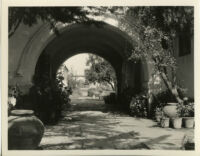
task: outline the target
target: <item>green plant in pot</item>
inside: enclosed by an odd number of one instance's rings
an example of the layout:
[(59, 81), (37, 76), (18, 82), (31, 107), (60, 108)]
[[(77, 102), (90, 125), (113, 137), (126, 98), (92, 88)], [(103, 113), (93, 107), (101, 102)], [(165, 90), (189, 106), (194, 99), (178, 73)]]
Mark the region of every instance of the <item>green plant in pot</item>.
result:
[(178, 104), (177, 107), (177, 111), (176, 116), (171, 118), (171, 121), (173, 128), (178, 129), (182, 127), (182, 116), (181, 118), (182, 114), (183, 105), (182, 104)]
[(177, 103), (175, 98), (174, 97), (170, 92), (169, 90), (165, 90), (160, 92), (155, 96), (156, 103), (160, 105), (160, 107), (163, 107), (163, 111), (166, 116), (170, 118), (176, 117), (177, 111), (177, 104), (179, 103)]
[(190, 103), (186, 103), (183, 107), (182, 113), (183, 119), (183, 124), (185, 128), (193, 128), (194, 126), (194, 102), (188, 102)]
[(163, 113), (162, 112), (162, 117), (160, 121), (160, 123), (161, 127), (166, 128), (170, 127), (169, 126), (169, 124), (170, 118), (169, 118)]
[(16, 104), (18, 99), (20, 98), (22, 93), (17, 84), (15, 85), (10, 85), (8, 88), (8, 116), (9, 116), (12, 110), (15, 109)]
[(148, 114), (147, 109), (147, 98), (144, 93), (140, 93), (142, 94), (135, 95), (132, 99), (130, 103), (130, 115), (135, 117), (139, 117), (146, 118)]
[(157, 107), (155, 111), (155, 120), (160, 123), (162, 116), (163, 113), (162, 108), (158, 107)]

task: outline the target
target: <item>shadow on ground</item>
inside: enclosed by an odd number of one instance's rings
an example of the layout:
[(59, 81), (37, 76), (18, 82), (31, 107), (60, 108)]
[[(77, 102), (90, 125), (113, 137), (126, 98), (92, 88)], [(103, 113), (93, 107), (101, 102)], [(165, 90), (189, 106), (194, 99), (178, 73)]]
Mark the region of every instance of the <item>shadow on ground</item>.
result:
[[(64, 117), (57, 125), (51, 126), (46, 126), (45, 134), (40, 145), (41, 149), (48, 150), (50, 149), (55, 150), (71, 150), (78, 149), (76, 150), (91, 149), (143, 149), (164, 149), (181, 150), (181, 145), (182, 139), (185, 133), (189, 133), (193, 134), (193, 130), (182, 130), (166, 129), (158, 127), (156, 122), (146, 119), (140, 119), (131, 117), (127, 115), (115, 114), (107, 112), (107, 113), (100, 111), (89, 111), (85, 109), (90, 105), (89, 102), (82, 106), (85, 110), (71, 111), (64, 111)], [(99, 105), (103, 105), (100, 102)]]

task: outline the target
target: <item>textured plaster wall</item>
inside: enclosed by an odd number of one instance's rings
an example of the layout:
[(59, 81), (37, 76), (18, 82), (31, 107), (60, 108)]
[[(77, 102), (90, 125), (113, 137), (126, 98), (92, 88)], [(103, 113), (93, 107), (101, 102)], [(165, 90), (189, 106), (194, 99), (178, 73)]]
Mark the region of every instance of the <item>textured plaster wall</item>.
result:
[(191, 53), (183, 56), (179, 56), (179, 43), (178, 38), (175, 42), (175, 53), (177, 61), (178, 66), (177, 71), (177, 75), (179, 83), (183, 86), (183, 87), (188, 89), (187, 92), (188, 96), (193, 97), (194, 97), (194, 41), (192, 37), (191, 44)]

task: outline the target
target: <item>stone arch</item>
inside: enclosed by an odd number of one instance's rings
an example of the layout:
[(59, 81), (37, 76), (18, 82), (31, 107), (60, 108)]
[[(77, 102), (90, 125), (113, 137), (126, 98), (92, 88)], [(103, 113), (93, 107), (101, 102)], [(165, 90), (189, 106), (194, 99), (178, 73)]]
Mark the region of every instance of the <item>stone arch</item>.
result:
[(59, 35), (57, 36), (49, 29), (49, 25), (41, 23), (37, 28), (33, 34), (33, 35), (29, 37), (27, 42), (23, 49), (19, 60), (16, 65), (16, 76), (19, 77), (21, 85), (32, 85), (32, 78), (35, 72), (36, 65), (39, 58), (42, 53), (46, 53), (50, 56), (51, 64), (51, 70), (53, 75), (60, 64), (65, 60), (71, 56), (83, 52), (87, 52), (96, 54), (104, 58), (110, 62), (116, 71), (116, 74), (118, 78), (118, 91), (122, 90), (124, 86), (128, 84), (133, 87), (139, 86), (136, 80), (139, 78), (136, 78), (139, 69), (137, 64), (129, 63), (127, 60), (127, 52), (130, 51), (132, 44), (129, 44), (130, 38), (127, 34), (116, 27), (103, 22), (96, 22), (87, 24), (89, 23), (74, 24), (67, 26), (60, 25), (59, 31)]

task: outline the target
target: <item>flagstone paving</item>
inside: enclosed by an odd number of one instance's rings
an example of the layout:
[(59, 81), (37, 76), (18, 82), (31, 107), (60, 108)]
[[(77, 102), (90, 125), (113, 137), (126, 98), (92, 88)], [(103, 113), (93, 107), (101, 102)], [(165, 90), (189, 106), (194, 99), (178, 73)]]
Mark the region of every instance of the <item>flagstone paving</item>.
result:
[[(103, 102), (95, 102), (95, 100), (90, 100), (89, 102), (86, 100), (79, 100), (83, 102), (77, 103), (76, 100), (73, 104), (73, 108), (76, 108), (75, 111), (64, 111), (64, 118), (56, 125), (50, 125), (45, 127), (45, 134), (39, 146), (44, 150), (66, 150), (99, 149), (125, 149), (129, 150), (134, 149), (141, 149), (172, 150), (182, 150), (182, 145), (183, 139), (185, 135), (192, 136), (194, 135), (194, 130), (182, 128), (183, 129), (164, 128), (160, 128), (158, 124), (150, 119), (135, 118), (122, 114), (106, 112), (103, 112)], [(99, 106), (100, 110), (91, 110), (90, 106), (94, 103)], [(84, 110), (84, 104), (87, 109)], [(81, 108), (79, 111), (79, 103)]]

